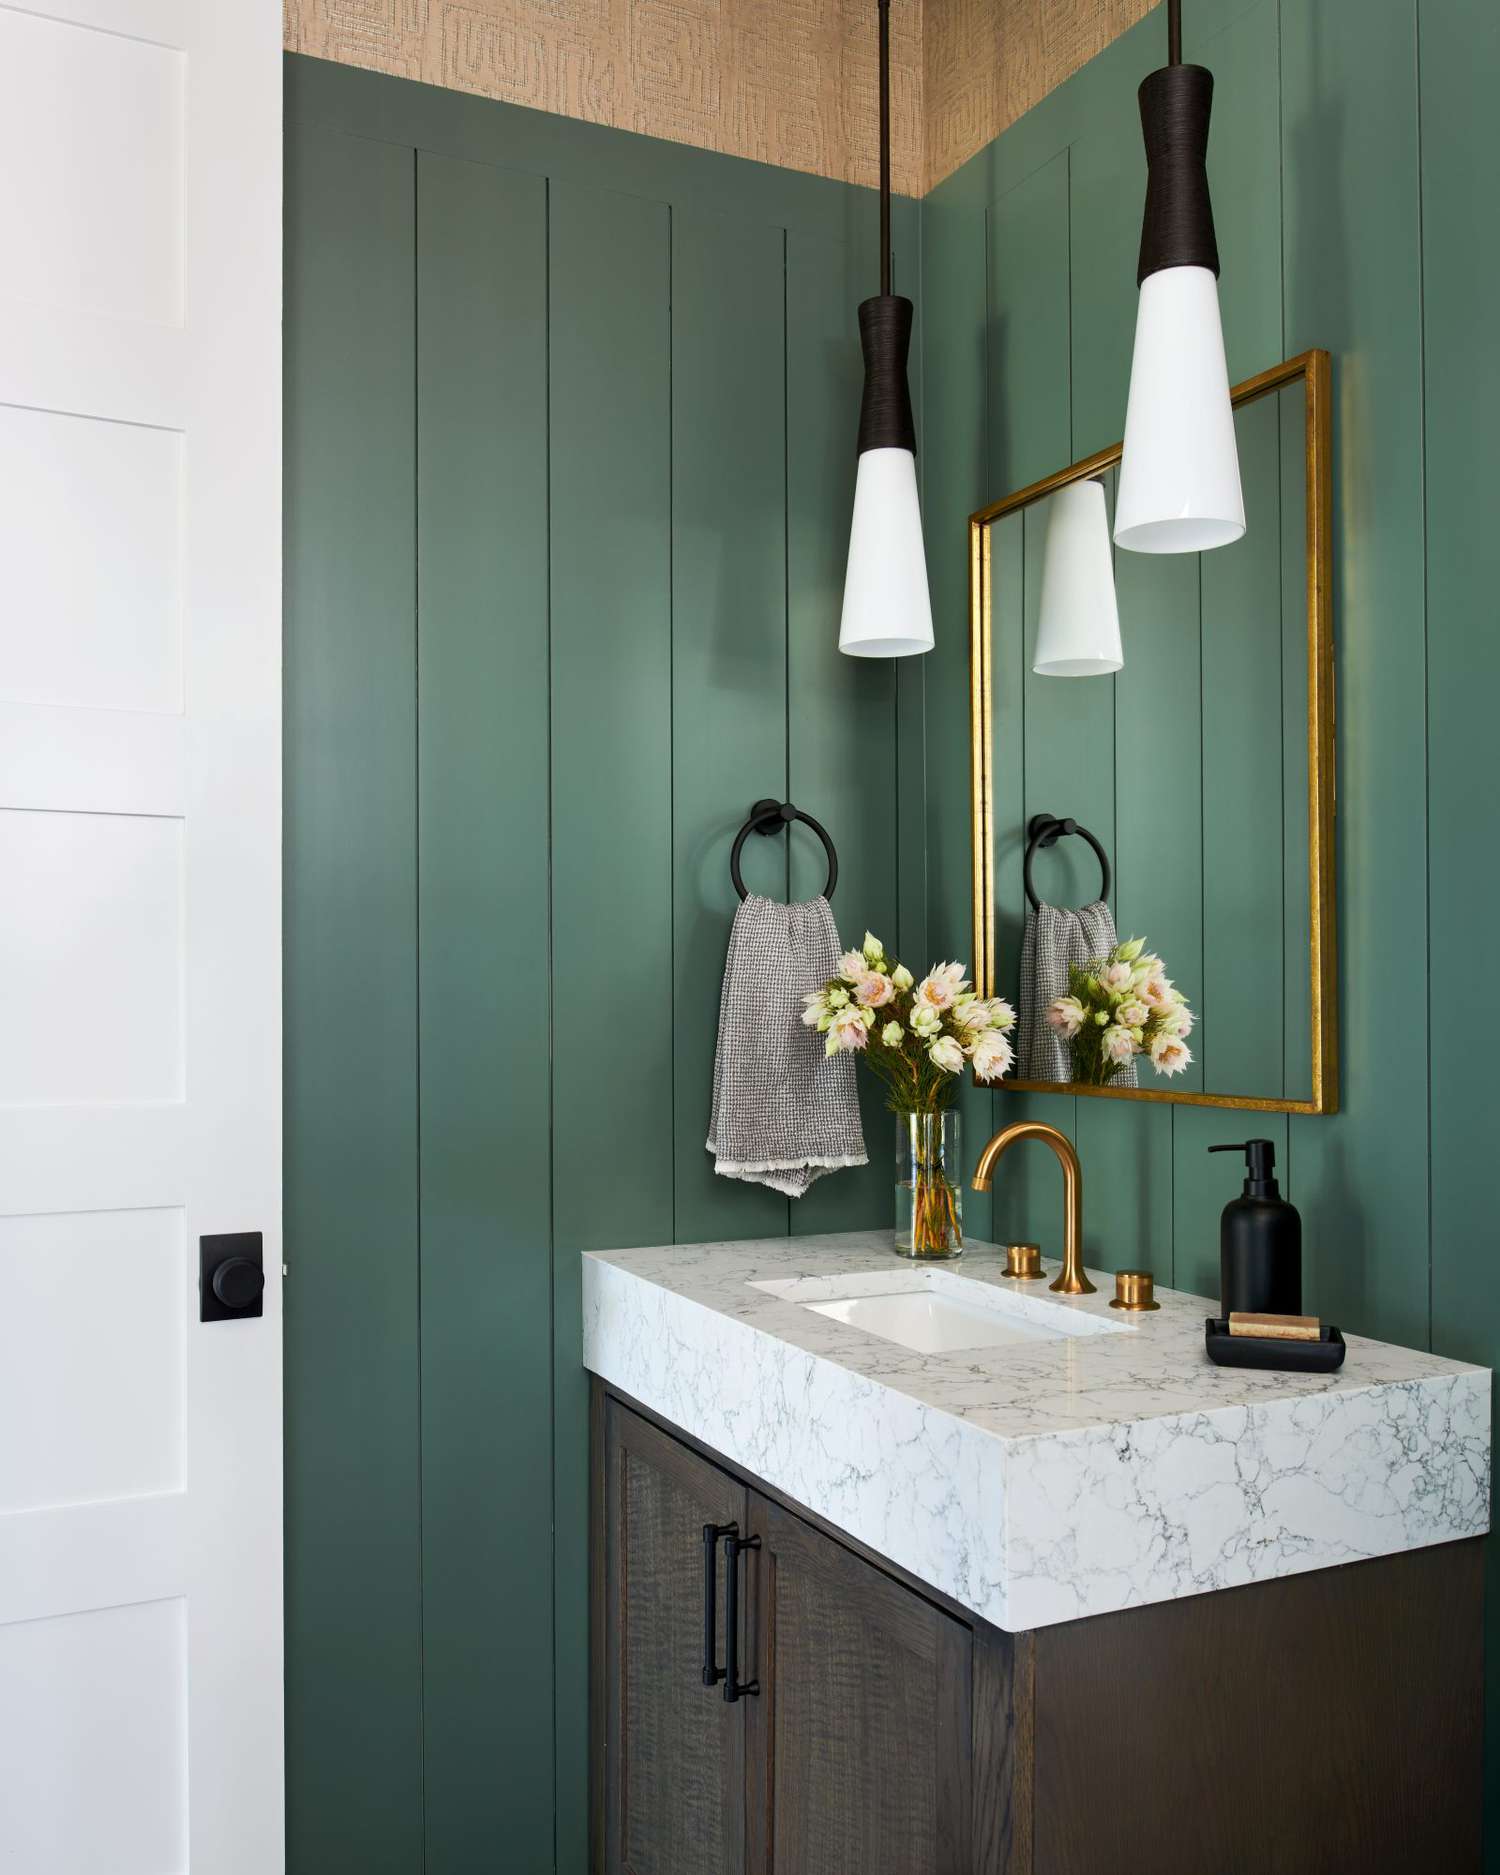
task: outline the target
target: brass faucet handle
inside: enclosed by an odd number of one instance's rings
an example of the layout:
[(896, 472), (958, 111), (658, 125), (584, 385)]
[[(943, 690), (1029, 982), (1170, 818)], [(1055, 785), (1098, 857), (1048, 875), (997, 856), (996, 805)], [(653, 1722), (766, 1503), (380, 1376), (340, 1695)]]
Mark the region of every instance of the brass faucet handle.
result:
[(1161, 1305), (1153, 1299), (1154, 1282), (1151, 1272), (1135, 1270), (1122, 1270), (1116, 1274), (1116, 1293), (1108, 1305), (1114, 1308), (1134, 1312), (1158, 1311)]
[(1040, 1257), (1040, 1246), (1032, 1242), (1011, 1243), (1005, 1247), (1006, 1263), (1004, 1274), (1009, 1278), (1027, 1280), (1044, 1278)]

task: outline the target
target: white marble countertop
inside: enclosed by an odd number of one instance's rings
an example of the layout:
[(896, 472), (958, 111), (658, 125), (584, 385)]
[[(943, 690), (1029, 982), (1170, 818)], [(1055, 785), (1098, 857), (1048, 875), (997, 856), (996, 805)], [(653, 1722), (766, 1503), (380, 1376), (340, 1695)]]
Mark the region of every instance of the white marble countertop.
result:
[(980, 1243), (945, 1272), (1090, 1318), (1090, 1332), (1063, 1339), (924, 1356), (751, 1285), (799, 1277), (801, 1301), (856, 1271), (909, 1279), (913, 1267), (892, 1255), (889, 1233), (853, 1233), (584, 1254), (584, 1365), (667, 1421), (994, 1625), (1012, 1631), (1469, 1537), (1489, 1528), (1490, 1372), (1348, 1334), (1345, 1367), (1326, 1377), (1215, 1367), (1203, 1352), (1203, 1318), (1219, 1309), (1204, 1298), (1158, 1289), (1159, 1313), (1112, 1311), (1113, 1277), (1090, 1271), (1100, 1293), (1071, 1299), (1003, 1277), (1000, 1252)]

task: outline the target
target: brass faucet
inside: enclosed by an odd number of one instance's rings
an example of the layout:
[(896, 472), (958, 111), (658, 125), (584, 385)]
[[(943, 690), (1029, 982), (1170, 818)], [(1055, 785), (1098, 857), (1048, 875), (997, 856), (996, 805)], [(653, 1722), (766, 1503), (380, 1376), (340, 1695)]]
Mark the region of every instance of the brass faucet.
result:
[(976, 1191), (989, 1191), (995, 1166), (1010, 1146), (1023, 1139), (1037, 1139), (1049, 1146), (1061, 1164), (1064, 1181), (1065, 1224), (1063, 1268), (1049, 1287), (1052, 1291), (1072, 1295), (1095, 1293), (1095, 1286), (1085, 1277), (1082, 1261), (1082, 1173), (1077, 1151), (1065, 1135), (1052, 1126), (1036, 1121), (1017, 1121), (994, 1135), (981, 1152), (971, 1184)]

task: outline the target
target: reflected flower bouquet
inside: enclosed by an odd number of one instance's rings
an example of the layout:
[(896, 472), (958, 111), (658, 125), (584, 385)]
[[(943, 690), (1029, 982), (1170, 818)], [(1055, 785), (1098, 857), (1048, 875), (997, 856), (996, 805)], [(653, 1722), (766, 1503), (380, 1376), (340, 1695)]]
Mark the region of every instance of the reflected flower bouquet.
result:
[(1193, 1058), (1185, 1042), (1195, 1021), (1187, 1000), (1166, 975), (1161, 957), (1145, 953), (1145, 939), (1131, 938), (1104, 957), (1069, 967), (1069, 994), (1051, 1003), (1046, 1020), (1069, 1044), (1074, 1080), (1085, 1085), (1108, 1085), (1134, 1057), (1145, 1055), (1157, 1072), (1170, 1076), (1182, 1072)]

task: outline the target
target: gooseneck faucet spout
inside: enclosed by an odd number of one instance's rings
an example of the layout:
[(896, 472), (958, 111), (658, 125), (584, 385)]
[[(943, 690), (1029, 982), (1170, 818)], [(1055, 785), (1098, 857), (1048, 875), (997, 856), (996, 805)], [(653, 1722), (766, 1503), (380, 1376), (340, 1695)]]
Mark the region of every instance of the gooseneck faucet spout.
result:
[(1051, 1125), (1035, 1121), (1019, 1121), (994, 1134), (982, 1151), (971, 1183), (976, 1191), (989, 1191), (995, 1166), (1008, 1149), (1020, 1140), (1037, 1139), (1050, 1147), (1061, 1165), (1064, 1182), (1065, 1224), (1063, 1269), (1049, 1286), (1052, 1291), (1073, 1295), (1095, 1293), (1096, 1287), (1085, 1276), (1082, 1260), (1082, 1172), (1077, 1152), (1067, 1137)]

